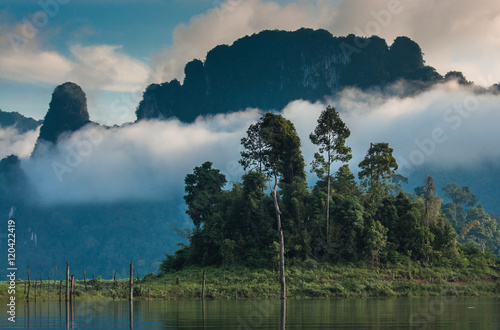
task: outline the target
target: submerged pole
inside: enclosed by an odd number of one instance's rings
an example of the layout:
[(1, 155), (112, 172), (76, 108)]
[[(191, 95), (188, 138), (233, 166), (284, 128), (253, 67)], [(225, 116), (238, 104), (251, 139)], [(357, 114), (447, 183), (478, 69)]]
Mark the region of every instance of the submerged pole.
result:
[(129, 300), (132, 301), (133, 299), (133, 261), (131, 261), (130, 266), (130, 271), (129, 288)]
[(203, 301), (205, 297), (205, 269), (203, 270), (202, 281), (202, 292), (201, 297)]
[(70, 300), (72, 301), (74, 297), (75, 292), (74, 289), (75, 279), (75, 275), (71, 275), (71, 289)]

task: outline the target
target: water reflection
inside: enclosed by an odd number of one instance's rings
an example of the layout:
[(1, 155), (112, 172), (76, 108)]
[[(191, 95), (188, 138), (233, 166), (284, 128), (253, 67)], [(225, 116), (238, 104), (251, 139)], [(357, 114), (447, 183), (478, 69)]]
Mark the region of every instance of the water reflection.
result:
[(130, 300), (129, 303), (129, 325), (130, 329), (133, 329), (133, 304), (134, 304), (133, 300)]
[(202, 299), (202, 314), (203, 324), (203, 328), (204, 330), (206, 325), (205, 322), (205, 299)]
[(287, 300), (283, 299), (281, 301), (281, 329), (284, 330), (286, 329), (286, 301)]
[[(199, 329), (277, 329), (312, 328), (317, 329), (336, 328), (353, 329), (362, 328), (369, 329), (404, 328), (412, 327), (419, 328), (449, 329), (462, 328), (500, 328), (500, 298), (460, 298), (343, 299), (333, 300), (255, 300), (153, 301), (110, 301), (88, 302), (84, 301), (21, 303), (17, 305), (16, 323), (7, 322), (6, 318), (0, 320), (0, 329), (13, 328), (55, 328), (60, 329), (95, 328), (140, 329), (144, 328)], [(7, 309), (2, 307), (1, 314)]]

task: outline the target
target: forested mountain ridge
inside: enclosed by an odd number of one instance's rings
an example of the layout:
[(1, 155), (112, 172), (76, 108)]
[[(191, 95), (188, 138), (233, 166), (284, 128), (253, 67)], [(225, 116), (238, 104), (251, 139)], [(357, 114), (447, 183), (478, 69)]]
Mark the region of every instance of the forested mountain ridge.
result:
[(385, 40), (375, 36), (364, 38), (351, 35), (344, 37), (335, 37), (326, 30), (301, 29), (293, 32), (281, 31), (265, 31), (236, 40), (232, 45), (219, 45), (208, 52), (204, 62), (196, 59), (185, 65), (185, 77), (182, 85), (177, 79), (160, 84), (152, 84), (148, 86), (136, 111), (137, 119), (178, 117), (181, 121), (190, 122), (200, 115), (231, 112), (253, 107), (265, 110), (280, 110), (293, 100), (302, 99), (314, 102), (337, 92), (345, 87), (354, 86), (364, 89), (375, 86), (381, 86), (401, 79), (415, 81), (424, 86), (445, 79), (433, 68), (425, 64), (420, 46), (407, 37), (397, 37), (389, 48)]
[(8, 112), (0, 110), (0, 128), (13, 127), (17, 129), (19, 133), (26, 133), (27, 131), (34, 130), (44, 122), (41, 120), (36, 120), (32, 118), (23, 116), (17, 112)]

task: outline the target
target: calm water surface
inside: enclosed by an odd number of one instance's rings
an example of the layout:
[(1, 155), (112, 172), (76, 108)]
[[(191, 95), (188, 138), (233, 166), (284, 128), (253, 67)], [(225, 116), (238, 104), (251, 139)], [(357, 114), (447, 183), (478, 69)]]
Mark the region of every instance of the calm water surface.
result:
[(285, 304), (278, 300), (204, 301), (135, 301), (131, 307), (129, 301), (87, 302), (77, 302), (70, 304), (56, 302), (18, 303), (16, 307), (16, 323), (8, 322), (6, 308), (2, 306), (2, 316), (0, 320), (0, 328), (43, 329), (57, 328), (62, 329), (91, 328), (112, 329), (136, 329), (155, 328), (178, 329), (389, 329), (393, 328), (438, 329), (500, 329), (500, 298), (418, 298), (372, 299), (300, 300), (288, 299)]

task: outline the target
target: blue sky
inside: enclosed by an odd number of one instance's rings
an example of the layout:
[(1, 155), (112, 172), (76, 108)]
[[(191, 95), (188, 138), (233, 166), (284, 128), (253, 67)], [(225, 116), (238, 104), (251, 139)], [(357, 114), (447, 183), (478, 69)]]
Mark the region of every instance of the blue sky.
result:
[(194, 58), (203, 59), (208, 50), (220, 43), (230, 43), (240, 37), (267, 29), (295, 30), (301, 27), (325, 28), (335, 35), (354, 33), (368, 36), (376, 33), (386, 39), (389, 45), (398, 35), (408, 35), (421, 45), (427, 62), (443, 74), (450, 70), (463, 71), (467, 78), (481, 85), (489, 85), (500, 81), (500, 67), (497, 60), (500, 56), (500, 6), (497, 1), (431, 0), (376, 0), (372, 1), (354, 0), (281, 1), (241, 0), (220, 1), (216, 0), (149, 0), (143, 1), (121, 0), (94, 0), (82, 1), (70, 0), (10, 1), (0, 0), (0, 110), (17, 112), (39, 119), (45, 115), (53, 88), (67, 80), (80, 84), (87, 94), (91, 119), (106, 124), (118, 124), (135, 120), (134, 111), (146, 86), (150, 83), (167, 81), (176, 78), (182, 81), (184, 64)]

